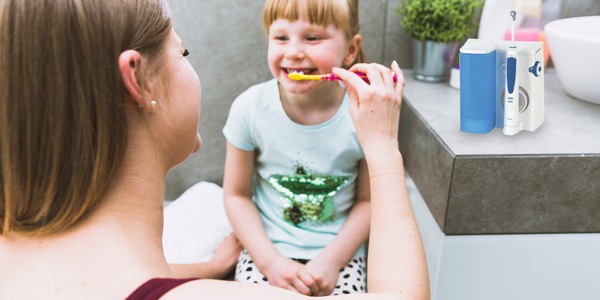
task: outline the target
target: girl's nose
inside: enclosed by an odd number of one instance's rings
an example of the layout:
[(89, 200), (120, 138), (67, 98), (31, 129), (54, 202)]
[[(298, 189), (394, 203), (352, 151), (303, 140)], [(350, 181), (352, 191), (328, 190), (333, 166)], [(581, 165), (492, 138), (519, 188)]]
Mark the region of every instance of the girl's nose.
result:
[(285, 51), (285, 57), (289, 59), (301, 59), (305, 57), (305, 53), (302, 44), (296, 41), (288, 43), (288, 44)]

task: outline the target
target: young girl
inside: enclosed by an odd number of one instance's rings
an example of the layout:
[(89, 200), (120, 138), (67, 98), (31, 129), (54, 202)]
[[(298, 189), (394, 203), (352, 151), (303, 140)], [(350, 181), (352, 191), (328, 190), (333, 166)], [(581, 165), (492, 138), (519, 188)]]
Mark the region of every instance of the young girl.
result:
[(366, 164), (349, 112), (349, 99), (343, 88), (335, 82), (319, 81), (295, 81), (288, 78), (289, 73), (319, 74), (328, 73), (335, 67), (347, 68), (364, 60), (361, 48), (361, 37), (358, 33), (358, 0), (266, 0), (263, 12), (264, 27), (268, 36), (268, 64), (274, 79), (252, 87), (235, 100), (223, 131), (228, 141), (224, 181), (225, 207), (235, 233), (245, 249), (240, 255), (236, 272), (236, 281), (266, 283), (313, 296), (366, 292), (365, 255), (364, 244), (368, 237), (370, 218), (369, 178)]

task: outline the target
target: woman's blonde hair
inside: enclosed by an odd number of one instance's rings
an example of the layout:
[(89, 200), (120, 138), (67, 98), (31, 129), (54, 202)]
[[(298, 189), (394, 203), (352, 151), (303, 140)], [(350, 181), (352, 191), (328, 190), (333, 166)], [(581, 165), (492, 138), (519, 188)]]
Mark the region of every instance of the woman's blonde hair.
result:
[(121, 166), (125, 151), (128, 133), (125, 105), (125, 92), (118, 66), (118, 56), (125, 50), (134, 49), (140, 52), (145, 63), (138, 75), (142, 87), (152, 73), (159, 72), (163, 47), (172, 27), (169, 9), (162, 0), (5, 0), (0, 2), (0, 235), (16, 232), (27, 235), (46, 235), (66, 230), (80, 221), (97, 205), (108, 184)]
[[(284, 19), (294, 21), (304, 17), (310, 23), (325, 26), (333, 25), (344, 30), (346, 34), (346, 39), (350, 40), (360, 32), (359, 15), (358, 0), (272, 0), (266, 0), (263, 10), (263, 24), (264, 30), (268, 33), (269, 28), (274, 21), (278, 19)], [(364, 52), (361, 46), (354, 62), (348, 66), (343, 66), (347, 68), (354, 64), (367, 62)], [(348, 6), (343, 6), (345, 1)]]

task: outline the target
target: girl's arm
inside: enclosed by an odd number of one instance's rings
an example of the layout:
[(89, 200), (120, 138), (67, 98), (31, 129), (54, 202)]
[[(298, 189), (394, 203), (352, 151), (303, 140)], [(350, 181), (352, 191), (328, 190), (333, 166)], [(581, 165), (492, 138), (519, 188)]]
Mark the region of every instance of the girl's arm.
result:
[(281, 255), (275, 247), (267, 235), (258, 211), (252, 200), (252, 189), (255, 157), (253, 151), (243, 151), (228, 142), (227, 147), (223, 188), (225, 209), (235, 233), (241, 243), (249, 253), (259, 270), (267, 277), (270, 284), (276, 286), (295, 291), (308, 295), (315, 291), (317, 287), (305, 266)]
[(319, 287), (319, 293), (315, 296), (322, 296), (329, 295), (333, 290), (336, 284), (340, 269), (346, 266), (358, 249), (368, 239), (370, 224), (370, 199), (369, 178), (367, 165), (364, 160), (360, 162), (357, 186), (357, 193), (355, 202), (350, 212), (346, 221), (335, 239), (318, 255), (307, 264), (307, 268), (311, 273), (316, 282)]

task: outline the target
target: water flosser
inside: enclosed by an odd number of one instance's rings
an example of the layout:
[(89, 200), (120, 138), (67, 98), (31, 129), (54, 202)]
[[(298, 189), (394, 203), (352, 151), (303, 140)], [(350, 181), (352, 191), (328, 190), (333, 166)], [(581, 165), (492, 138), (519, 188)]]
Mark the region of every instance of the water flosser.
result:
[(506, 135), (514, 135), (520, 131), (519, 106), (519, 84), (517, 74), (517, 69), (518, 61), (517, 63), (518, 54), (514, 36), (514, 25), (516, 18), (516, 12), (511, 10), (510, 15), (512, 18), (512, 44), (508, 47), (506, 55), (506, 74), (505, 87), (504, 110), (504, 122), (503, 133)]

